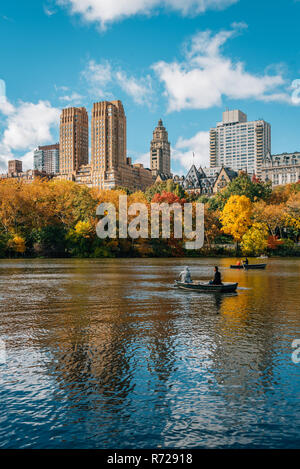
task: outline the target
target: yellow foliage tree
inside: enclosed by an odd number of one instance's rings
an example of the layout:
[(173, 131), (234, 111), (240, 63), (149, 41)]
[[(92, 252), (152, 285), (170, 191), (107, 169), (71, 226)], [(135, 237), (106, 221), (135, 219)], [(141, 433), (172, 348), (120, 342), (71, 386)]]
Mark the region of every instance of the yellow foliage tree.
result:
[(287, 202), (286, 206), (287, 212), (286, 210), (285, 222), (286, 226), (294, 229), (299, 231), (300, 229), (300, 191), (299, 193), (292, 195)]
[(244, 234), (241, 244), (242, 250), (245, 255), (255, 254), (256, 255), (262, 254), (266, 249), (268, 245), (268, 239), (269, 231), (267, 225), (263, 223), (254, 223), (252, 227)]
[(285, 216), (286, 210), (284, 204), (267, 204), (263, 201), (258, 201), (260, 202), (255, 203), (253, 207), (253, 217), (255, 222), (260, 223), (265, 223), (268, 227), (272, 236), (276, 236), (276, 232), (278, 228), (281, 235), (283, 229), (285, 225)]
[(75, 230), (74, 230), (77, 236), (83, 237), (85, 238), (89, 238), (91, 237), (93, 228), (90, 222), (88, 221), (79, 221), (75, 226)]
[(8, 247), (12, 249), (14, 251), (18, 253), (22, 254), (26, 251), (26, 247), (25, 240), (24, 238), (18, 235), (14, 235), (14, 237), (8, 241)]
[(251, 219), (252, 211), (252, 204), (249, 198), (245, 196), (233, 195), (229, 199), (225, 206), (221, 215), (220, 220), (222, 224), (222, 231), (226, 234), (231, 235), (238, 244), (241, 241), (244, 235), (248, 230), (252, 223)]

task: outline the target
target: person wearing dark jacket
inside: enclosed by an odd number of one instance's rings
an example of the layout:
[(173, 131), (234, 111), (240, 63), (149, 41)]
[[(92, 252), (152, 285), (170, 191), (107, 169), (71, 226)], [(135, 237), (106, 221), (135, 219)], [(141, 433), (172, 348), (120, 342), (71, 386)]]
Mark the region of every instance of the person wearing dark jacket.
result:
[(221, 273), (220, 273), (218, 268), (216, 265), (214, 270), (215, 272), (214, 279), (209, 283), (212, 285), (222, 285)]

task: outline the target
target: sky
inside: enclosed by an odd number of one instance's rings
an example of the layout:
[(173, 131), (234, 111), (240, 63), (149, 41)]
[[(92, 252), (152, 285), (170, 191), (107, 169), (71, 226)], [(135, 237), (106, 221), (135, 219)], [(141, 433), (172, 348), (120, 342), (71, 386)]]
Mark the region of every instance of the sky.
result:
[(37, 146), (54, 143), (59, 140), (59, 118), (62, 107), (85, 106), (91, 116), (92, 102), (119, 99), (123, 102), (127, 118), (127, 135), (128, 157), (149, 167), (149, 150), (153, 130), (161, 117), (168, 131), (172, 149), (171, 162), (173, 173), (185, 174), (193, 162), (197, 165), (209, 166), (209, 129), (222, 120), (222, 112), (226, 109), (240, 109), (248, 115), (248, 120), (264, 119), (272, 125), (272, 153), (300, 151), (299, 113), (300, 109), (300, 57), (299, 36), (300, 0), (294, 0), (149, 0), (11, 0), (0, 5), (0, 172), (5, 172), (8, 159), (22, 159), (25, 170), (33, 167), (33, 151)]

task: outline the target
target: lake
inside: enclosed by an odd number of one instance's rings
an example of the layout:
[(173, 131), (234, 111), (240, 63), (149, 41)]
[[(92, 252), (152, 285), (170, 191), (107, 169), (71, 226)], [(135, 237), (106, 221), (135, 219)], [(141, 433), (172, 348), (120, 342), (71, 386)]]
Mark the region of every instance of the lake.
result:
[[(0, 448), (300, 448), (300, 365), (292, 361), (292, 342), (300, 337), (300, 259), (269, 259), (267, 271), (233, 271), (228, 268), (236, 260), (224, 259), (124, 259), (90, 260), (86, 259), (39, 260), (0, 260), (0, 338), (6, 349), (6, 362), (0, 364)], [(194, 279), (211, 279), (215, 263), (220, 266), (224, 281), (239, 281), (238, 294), (219, 295), (180, 291), (173, 287), (174, 280), (185, 265), (189, 265)]]

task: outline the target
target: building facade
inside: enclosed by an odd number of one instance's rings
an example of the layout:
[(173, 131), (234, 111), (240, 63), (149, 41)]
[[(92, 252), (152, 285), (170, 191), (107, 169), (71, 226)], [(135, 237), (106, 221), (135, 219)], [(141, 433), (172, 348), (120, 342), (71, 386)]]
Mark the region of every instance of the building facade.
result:
[(259, 120), (250, 122), (247, 121), (247, 115), (238, 110), (224, 111), (222, 122), (217, 124), (217, 127), (210, 130), (210, 167), (214, 168), (223, 166), (232, 168), (235, 171), (243, 171), (261, 177), (262, 173), (263, 160), (266, 154), (271, 151), (271, 125), (263, 120)]
[(58, 144), (43, 146), (39, 146), (34, 152), (34, 169), (47, 174), (55, 174), (59, 173), (59, 142)]
[(294, 153), (285, 153), (273, 155), (269, 153), (266, 155), (263, 161), (262, 174), (262, 181), (271, 181), (274, 186), (283, 185), (293, 183), (300, 181), (300, 152), (296, 152)]
[(150, 165), (153, 176), (155, 177), (160, 173), (168, 177), (172, 177), (171, 173), (170, 164), (171, 156), (170, 143), (168, 139), (168, 133), (166, 129), (163, 125), (163, 121), (160, 119), (157, 126), (153, 132), (153, 138), (151, 142), (150, 151)]
[[(114, 189), (115, 187), (122, 186), (134, 190), (144, 190), (153, 183), (153, 177), (150, 169), (146, 169), (140, 164), (132, 164), (131, 159), (127, 157), (127, 128), (125, 112), (121, 101), (103, 102), (94, 103), (92, 111), (91, 132), (91, 160), (89, 164), (86, 155), (81, 160), (80, 165), (74, 156), (74, 140), (70, 139), (69, 131), (70, 121), (78, 112), (78, 108), (62, 111), (60, 136), (65, 139), (60, 145), (62, 153), (62, 145), (65, 153), (61, 156), (60, 173), (57, 178), (71, 180), (81, 184), (85, 184), (91, 187), (96, 187), (100, 189)], [(88, 146), (88, 141), (85, 149), (87, 150)], [(85, 127), (88, 128), (88, 122)]]
[(210, 168), (201, 168), (201, 167), (197, 169), (195, 165), (192, 165), (186, 176), (174, 176), (173, 180), (175, 184), (180, 184), (185, 191), (191, 194), (194, 194), (210, 196), (219, 192), (225, 188), (230, 182), (238, 176), (238, 173), (229, 168), (221, 167), (218, 172), (213, 174)]
[(8, 175), (11, 177), (16, 176), (23, 171), (22, 166), (22, 161), (14, 159), (15, 160), (12, 160), (8, 161)]
[(174, 176), (173, 180), (175, 184), (181, 185), (183, 189), (187, 192), (191, 194), (206, 195), (210, 196), (213, 192), (213, 187), (215, 179), (214, 177), (208, 177), (202, 168), (197, 169), (195, 165), (192, 165), (186, 176)]
[(8, 171), (4, 174), (0, 174), (0, 179), (13, 179), (27, 183), (33, 182), (35, 178), (52, 178), (44, 172), (40, 172), (39, 170), (32, 169), (23, 171), (22, 165), (22, 161), (16, 159), (8, 161)]
[(78, 170), (80, 166), (88, 164), (88, 146), (89, 142), (88, 133), (88, 115), (86, 110), (83, 106), (79, 108), (73, 107), (71, 108), (63, 109), (60, 120), (60, 145), (59, 168), (60, 174), (68, 176), (71, 173)]
[(215, 179), (213, 186), (213, 193), (215, 194), (222, 191), (224, 189), (236, 178), (238, 177), (238, 173), (230, 168), (224, 167), (222, 167)]

